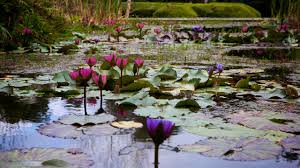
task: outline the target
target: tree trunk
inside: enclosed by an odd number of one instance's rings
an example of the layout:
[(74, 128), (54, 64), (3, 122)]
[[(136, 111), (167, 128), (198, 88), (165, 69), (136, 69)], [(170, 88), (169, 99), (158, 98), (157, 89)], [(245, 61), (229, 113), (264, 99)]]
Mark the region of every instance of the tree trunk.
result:
[(129, 18), (129, 16), (131, 8), (131, 0), (127, 0), (127, 6), (125, 16), (125, 18)]

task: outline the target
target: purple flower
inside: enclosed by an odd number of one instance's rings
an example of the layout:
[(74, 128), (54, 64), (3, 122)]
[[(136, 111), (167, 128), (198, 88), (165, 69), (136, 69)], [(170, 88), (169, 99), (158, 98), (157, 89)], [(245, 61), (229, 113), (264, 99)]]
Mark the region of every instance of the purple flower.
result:
[(30, 28), (26, 27), (23, 29), (23, 35), (24, 35), (28, 36), (32, 34), (32, 32)]
[(196, 32), (202, 32), (200, 33), (204, 32), (204, 30), (202, 26), (198, 25), (194, 26), (193, 26), (192, 30)]
[(216, 63), (216, 69), (217, 73), (222, 73), (223, 69), (223, 65), (218, 63), (217, 65)]
[(91, 40), (95, 42), (95, 43), (99, 43), (100, 42), (100, 38), (99, 37), (95, 37)]
[(213, 74), (215, 68), (213, 66), (209, 66), (208, 71), (207, 69), (209, 76), (210, 78)]
[(166, 120), (157, 119), (147, 118), (146, 124), (148, 133), (149, 135), (152, 139), (155, 144), (155, 145), (159, 145), (163, 143), (167, 138), (169, 138), (172, 132), (175, 125), (175, 124), (170, 121)]

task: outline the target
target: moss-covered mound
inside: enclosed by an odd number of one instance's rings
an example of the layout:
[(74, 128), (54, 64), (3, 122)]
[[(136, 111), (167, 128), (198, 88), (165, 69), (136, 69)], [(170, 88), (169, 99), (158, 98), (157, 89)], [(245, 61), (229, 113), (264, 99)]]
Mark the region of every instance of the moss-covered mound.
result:
[(251, 7), (245, 4), (241, 3), (207, 3), (209, 4), (197, 3), (194, 4), (190, 3), (171, 3), (149, 2), (135, 2), (132, 9), (131, 16), (136, 17), (188, 17), (186, 18), (193, 17), (235, 17), (246, 18), (259, 17), (262, 15), (258, 11)]

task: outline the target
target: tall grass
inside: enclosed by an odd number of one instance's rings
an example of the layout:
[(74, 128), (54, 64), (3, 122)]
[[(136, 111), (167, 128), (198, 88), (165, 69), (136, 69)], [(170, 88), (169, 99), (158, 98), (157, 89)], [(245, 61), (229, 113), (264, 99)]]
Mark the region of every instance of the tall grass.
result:
[(298, 0), (272, 0), (271, 7), (272, 5), (272, 13), (273, 15), (278, 17), (279, 18), (281, 22), (288, 18), (294, 20), (298, 22), (300, 21), (300, 1)]
[(73, 20), (78, 17), (84, 23), (89, 24), (103, 21), (103, 19), (110, 18), (118, 18), (122, 15), (121, 6), (121, 0), (48, 0), (51, 1), (57, 10), (55, 11), (58, 13)]

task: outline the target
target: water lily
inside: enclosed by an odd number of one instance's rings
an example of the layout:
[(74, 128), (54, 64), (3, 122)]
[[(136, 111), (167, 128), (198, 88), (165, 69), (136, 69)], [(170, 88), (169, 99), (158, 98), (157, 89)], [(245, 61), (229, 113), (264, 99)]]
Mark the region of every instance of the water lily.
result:
[(166, 139), (170, 137), (172, 132), (175, 125), (175, 124), (170, 121), (166, 120), (157, 119), (147, 118), (146, 124), (148, 133), (149, 135), (152, 139), (155, 145), (155, 165), (158, 165), (158, 157), (159, 145), (163, 143)]
[(79, 70), (78, 72), (78, 70), (73, 70), (75, 71), (69, 72), (69, 75), (71, 79), (76, 81), (80, 80)]
[(98, 75), (95, 71), (92, 76), (92, 78), (93, 82), (97, 85), (100, 91), (100, 110), (99, 108), (98, 113), (102, 113), (105, 112), (102, 105), (103, 103), (103, 95), (102, 93), (103, 89), (105, 86), (107, 82), (107, 76), (105, 75)]
[(277, 31), (282, 32), (287, 32), (289, 28), (289, 24), (287, 23), (283, 23), (277, 26)]
[(199, 33), (200, 31), (200, 33), (204, 32), (204, 30), (202, 26), (198, 25), (195, 26), (194, 27), (193, 25), (192, 30)]
[(99, 43), (100, 42), (100, 38), (99, 37), (95, 37), (91, 40), (95, 42), (95, 43)]
[(104, 21), (104, 25), (105, 24), (109, 26), (114, 26), (116, 23), (116, 21), (112, 19), (108, 19)]
[(249, 29), (248, 25), (243, 25), (241, 28), (241, 30), (243, 33), (247, 33)]
[(116, 59), (116, 64), (119, 68), (121, 72), (120, 81), (120, 88), (122, 88), (122, 83), (123, 71), (126, 67), (128, 63), (128, 58), (126, 57), (127, 58), (122, 58), (120, 57)]
[(141, 35), (139, 35), (141, 39), (142, 37), (142, 29), (144, 28), (145, 24), (143, 23), (137, 23), (136, 26), (139, 30), (139, 34)]
[(28, 36), (32, 34), (32, 30), (30, 28), (26, 27), (23, 29), (23, 35)]
[(116, 29), (115, 27), (115, 31), (118, 33), (119, 33), (124, 29), (120, 26), (119, 25)]
[(80, 39), (76, 39), (75, 42), (76, 45), (79, 45), (81, 41)]
[(208, 71), (207, 69), (209, 77), (210, 78), (212, 76), (215, 69), (213, 66), (209, 66)]
[(85, 115), (87, 115), (86, 104), (86, 89), (88, 82), (91, 78), (93, 70), (91, 69), (81, 68), (81, 69), (74, 71), (70, 72), (69, 74), (70, 78), (74, 80), (83, 84), (84, 88), (84, 111)]
[(223, 65), (218, 63), (217, 65), (216, 63), (216, 70), (218, 74), (219, 72), (219, 74), (223, 72)]
[(90, 58), (86, 58), (86, 62), (90, 67), (91, 69), (95, 64), (96, 66), (97, 61), (96, 57), (88, 57)]
[(154, 27), (154, 31), (158, 36), (161, 32), (161, 28), (159, 27), (155, 28)]
[(144, 62), (144, 60), (143, 59), (138, 57), (138, 59), (137, 57), (134, 61), (134, 69), (133, 67), (134, 74), (138, 73), (136, 74), (139, 75), (139, 69), (143, 66)]
[(114, 54), (111, 54), (104, 56), (104, 61), (108, 62), (112, 68), (114, 65), (115, 65), (117, 57), (116, 54), (112, 53)]

